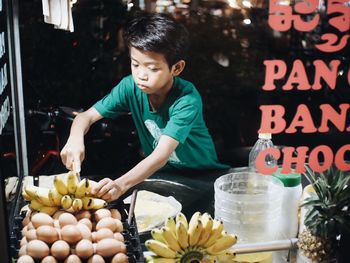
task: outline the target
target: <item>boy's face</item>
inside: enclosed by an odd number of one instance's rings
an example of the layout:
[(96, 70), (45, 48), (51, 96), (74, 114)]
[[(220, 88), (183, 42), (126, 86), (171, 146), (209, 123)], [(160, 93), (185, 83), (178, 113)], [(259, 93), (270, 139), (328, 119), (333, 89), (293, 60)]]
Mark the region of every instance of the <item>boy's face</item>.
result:
[(159, 53), (148, 51), (144, 51), (131, 47), (130, 49), (131, 65), (131, 69), (133, 78), (138, 87), (146, 94), (161, 95), (165, 95), (171, 88), (173, 81), (173, 77), (179, 74), (176, 68), (176, 64), (169, 68), (168, 64), (163, 55)]

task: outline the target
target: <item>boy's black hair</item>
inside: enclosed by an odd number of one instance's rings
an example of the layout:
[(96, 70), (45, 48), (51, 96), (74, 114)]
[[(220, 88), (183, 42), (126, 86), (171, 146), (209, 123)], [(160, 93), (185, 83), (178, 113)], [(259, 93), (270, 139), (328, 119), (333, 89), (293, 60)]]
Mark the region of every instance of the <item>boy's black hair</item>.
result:
[(165, 14), (151, 13), (140, 13), (128, 24), (124, 32), (124, 39), (128, 47), (132, 47), (144, 51), (149, 51), (163, 54), (169, 66), (169, 68), (181, 59), (185, 59), (185, 55), (188, 48), (189, 36), (187, 29), (181, 24), (177, 22), (171, 17)]

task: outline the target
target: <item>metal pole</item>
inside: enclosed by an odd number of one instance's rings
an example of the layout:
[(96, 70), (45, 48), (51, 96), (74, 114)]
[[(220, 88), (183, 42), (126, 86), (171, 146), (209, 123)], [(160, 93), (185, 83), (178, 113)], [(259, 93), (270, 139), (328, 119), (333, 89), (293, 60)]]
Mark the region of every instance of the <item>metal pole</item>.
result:
[(291, 238), (293, 239), (279, 240), (267, 242), (252, 243), (242, 244), (237, 244), (232, 247), (232, 252), (238, 254), (254, 253), (271, 251), (286, 250), (296, 249), (298, 240), (297, 238)]

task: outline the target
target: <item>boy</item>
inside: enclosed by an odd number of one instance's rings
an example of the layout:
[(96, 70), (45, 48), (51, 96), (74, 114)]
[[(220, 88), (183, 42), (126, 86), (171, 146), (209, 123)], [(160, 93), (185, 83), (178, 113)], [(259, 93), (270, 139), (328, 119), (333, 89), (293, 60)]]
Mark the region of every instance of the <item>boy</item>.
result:
[(178, 77), (185, 67), (184, 55), (188, 45), (188, 33), (185, 28), (164, 14), (143, 14), (132, 21), (123, 35), (130, 52), (132, 75), (124, 78), (110, 93), (85, 112), (78, 114), (73, 122), (68, 140), (61, 153), (62, 161), (68, 169), (80, 171), (80, 164), (84, 157), (84, 136), (92, 124), (104, 117), (115, 118), (120, 112), (131, 111), (144, 152), (146, 157), (129, 171), (115, 180), (107, 178), (102, 179), (92, 191), (96, 195), (108, 201), (115, 200), (129, 189), (142, 181), (167, 164), (175, 168), (190, 169), (225, 169), (229, 167), (218, 162), (213, 142), (206, 127), (202, 113), (202, 103), (200, 95), (192, 84)]

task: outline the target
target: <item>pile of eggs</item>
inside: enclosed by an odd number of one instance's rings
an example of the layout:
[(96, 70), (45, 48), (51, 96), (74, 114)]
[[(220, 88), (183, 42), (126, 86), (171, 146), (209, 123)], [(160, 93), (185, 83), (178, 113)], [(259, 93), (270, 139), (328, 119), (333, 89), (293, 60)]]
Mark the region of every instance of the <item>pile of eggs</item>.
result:
[(47, 263), (55, 263), (59, 262), (70, 263), (79, 263), (83, 262), (94, 263), (103, 263), (107, 262), (118, 263), (128, 263), (127, 253), (123, 235), (121, 233), (123, 230), (123, 225), (121, 221), (121, 215), (117, 209), (110, 209), (102, 208), (93, 212), (84, 210), (74, 214), (64, 211), (58, 211), (52, 217), (45, 213), (29, 212), (23, 221), (22, 237), (20, 244), (19, 257), (17, 263), (32, 263), (36, 262)]

